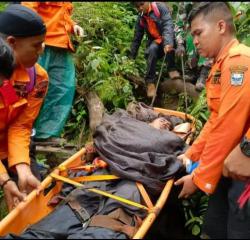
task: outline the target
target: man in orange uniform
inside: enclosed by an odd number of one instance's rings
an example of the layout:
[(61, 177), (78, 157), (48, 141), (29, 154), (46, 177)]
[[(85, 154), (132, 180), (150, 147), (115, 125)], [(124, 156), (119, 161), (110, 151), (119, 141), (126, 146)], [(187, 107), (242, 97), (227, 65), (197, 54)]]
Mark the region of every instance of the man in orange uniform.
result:
[[(29, 153), (30, 139), (33, 123), (38, 114), (47, 90), (48, 82), (48, 76), (45, 70), (40, 66), (36, 62), (40, 54), (43, 52), (46, 27), (40, 17), (30, 9), (20, 5), (11, 5), (4, 11), (0, 13), (0, 35), (13, 50), (15, 58), (15, 66), (13, 74), (1, 75), (0, 98), (0, 184), (3, 189), (9, 210), (10, 210), (20, 201), (24, 199), (25, 195), (34, 189), (39, 187), (40, 183), (38, 179), (33, 175)], [(13, 174), (18, 176), (18, 188), (14, 181), (9, 177)], [(0, 69), (8, 67), (1, 65)], [(7, 162), (9, 171), (6, 170)]]
[(76, 84), (75, 75), (75, 69), (72, 54), (74, 49), (70, 39), (70, 34), (73, 33), (81, 37), (83, 36), (83, 29), (79, 26), (70, 18), (73, 10), (73, 6), (71, 2), (22, 2), (22, 5), (29, 7), (41, 16), (45, 23), (47, 28), (45, 43), (46, 45), (44, 53), (40, 58), (38, 62), (41, 66), (45, 68), (49, 76), (49, 88), (43, 105), (35, 125), (36, 133), (35, 138), (39, 141), (45, 141), (49, 140), (53, 142), (58, 142), (57, 139), (61, 134), (71, 109), (75, 91)]
[(235, 36), (235, 28), (233, 22), (233, 17), (227, 4), (222, 2), (201, 3), (191, 11), (189, 20), (191, 24), (191, 33), (194, 38), (194, 43), (201, 56), (214, 59), (214, 64), (211, 70), (206, 83), (207, 95), (207, 101), (211, 114), (200, 135), (187, 152), (179, 158), (185, 162), (186, 158), (195, 161), (199, 161), (199, 166), (195, 169), (191, 175), (184, 176), (175, 183), (177, 185), (184, 185), (179, 197), (187, 197), (194, 193), (198, 188), (211, 195), (204, 226), (204, 232), (212, 238), (238, 238), (245, 237), (250, 238), (249, 226), (250, 222), (249, 209), (239, 209), (237, 202), (237, 198), (246, 184), (243, 182), (236, 182), (231, 179), (222, 178), (223, 163), (227, 156), (240, 141), (250, 126), (250, 103), (249, 99), (250, 91), (250, 48), (244, 45), (239, 43)]

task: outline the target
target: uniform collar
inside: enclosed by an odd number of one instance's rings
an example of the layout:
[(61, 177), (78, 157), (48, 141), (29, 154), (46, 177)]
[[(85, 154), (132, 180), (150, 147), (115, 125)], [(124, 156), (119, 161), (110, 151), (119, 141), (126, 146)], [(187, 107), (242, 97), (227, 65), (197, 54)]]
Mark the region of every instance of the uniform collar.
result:
[(13, 83), (16, 81), (26, 83), (30, 82), (29, 74), (28, 73), (26, 69), (27, 68), (25, 68), (20, 65), (18, 65), (15, 69), (13, 74), (10, 80), (12, 84)]
[(221, 49), (219, 53), (216, 61), (217, 63), (221, 61), (228, 53), (231, 48), (232, 47), (237, 46), (239, 43), (239, 41), (235, 38), (233, 39), (222, 49)]

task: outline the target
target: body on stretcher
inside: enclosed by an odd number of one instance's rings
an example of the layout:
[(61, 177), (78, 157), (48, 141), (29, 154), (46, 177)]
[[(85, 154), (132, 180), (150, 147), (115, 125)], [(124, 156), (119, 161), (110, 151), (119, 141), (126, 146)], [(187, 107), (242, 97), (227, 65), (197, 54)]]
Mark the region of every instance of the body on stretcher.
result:
[[(42, 183), (44, 191), (37, 197), (35, 191), (28, 195), (27, 201), (22, 203), (0, 222), (0, 237), (10, 233), (20, 234), (25, 229), (45, 217), (55, 209), (47, 203), (62, 190), (63, 181), (65, 182), (72, 181), (71, 184), (75, 184), (81, 179), (68, 179), (68, 170), (75, 171), (84, 168), (90, 171), (94, 169), (96, 164), (103, 167), (105, 163), (100, 162), (100, 158), (98, 164), (93, 162), (92, 166), (84, 165), (82, 164), (85, 163), (86, 149), (84, 148), (57, 167)], [(139, 183), (139, 190), (142, 195), (143, 203), (133, 203), (121, 198), (116, 198), (117, 201), (120, 201), (126, 204), (136, 205), (140, 208), (144, 209), (147, 213), (133, 237), (135, 239), (139, 239), (143, 238), (160, 212), (168, 197), (173, 185), (174, 180), (170, 178), (167, 182), (160, 196), (155, 204), (153, 204), (149, 196), (143, 186)], [(185, 120), (186, 116), (184, 113), (162, 109), (154, 109), (157, 111), (167, 114), (172, 114), (181, 117)], [(190, 116), (188, 116), (191, 123), (191, 128), (190, 132), (194, 134), (195, 128), (195, 120)], [(115, 180), (120, 178), (117, 176), (106, 176), (105, 180)], [(190, 143), (192, 135), (191, 133), (186, 140), (187, 143)], [(101, 192), (98, 192), (101, 194), (106, 194), (105, 191)], [(90, 182), (90, 179), (86, 180)]]

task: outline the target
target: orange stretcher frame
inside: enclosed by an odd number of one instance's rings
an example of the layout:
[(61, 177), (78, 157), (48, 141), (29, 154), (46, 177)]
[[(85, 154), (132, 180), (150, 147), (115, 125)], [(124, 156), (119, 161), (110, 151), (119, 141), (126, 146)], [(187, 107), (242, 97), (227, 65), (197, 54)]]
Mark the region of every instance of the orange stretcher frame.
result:
[[(20, 234), (31, 225), (48, 215), (54, 208), (47, 205), (51, 198), (60, 192), (63, 182), (56, 180), (53, 176), (58, 176), (67, 177), (65, 169), (73, 168), (81, 165), (84, 161), (86, 150), (83, 148), (57, 167), (50, 175), (45, 178), (41, 184), (42, 188), (41, 194), (37, 195), (36, 191), (31, 192), (27, 197), (26, 201), (22, 202), (3, 219), (0, 221), (0, 236), (4, 236), (9, 233)], [(162, 193), (154, 206), (141, 183), (136, 183), (141, 193), (146, 204), (145, 209), (148, 209), (148, 213), (142, 223), (142, 224), (132, 239), (141, 239), (144, 237), (165, 204), (167, 200), (174, 182), (174, 178), (167, 181)], [(185, 143), (190, 144), (193, 135), (195, 131), (195, 119), (191, 116), (181, 112), (158, 108), (154, 108), (155, 111), (163, 113), (163, 114), (172, 115), (185, 119), (187, 118), (191, 123), (191, 133)]]

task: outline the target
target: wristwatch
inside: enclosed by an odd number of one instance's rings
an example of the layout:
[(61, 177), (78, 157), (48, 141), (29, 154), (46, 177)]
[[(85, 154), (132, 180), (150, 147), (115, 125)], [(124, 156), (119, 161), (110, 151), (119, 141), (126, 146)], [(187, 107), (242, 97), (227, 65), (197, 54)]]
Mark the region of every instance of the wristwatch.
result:
[(249, 139), (245, 136), (244, 136), (240, 144), (240, 147), (242, 152), (245, 156), (250, 157), (250, 139)]

